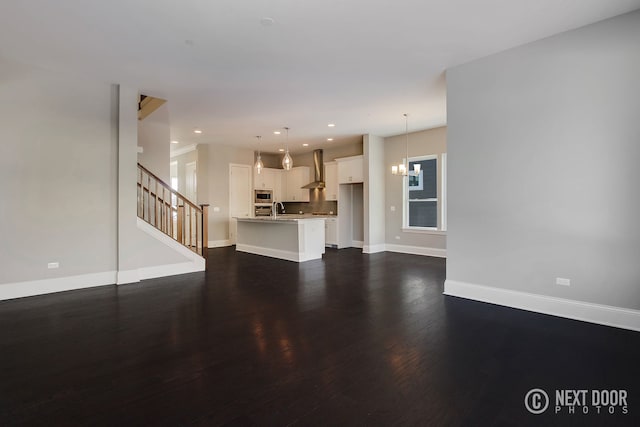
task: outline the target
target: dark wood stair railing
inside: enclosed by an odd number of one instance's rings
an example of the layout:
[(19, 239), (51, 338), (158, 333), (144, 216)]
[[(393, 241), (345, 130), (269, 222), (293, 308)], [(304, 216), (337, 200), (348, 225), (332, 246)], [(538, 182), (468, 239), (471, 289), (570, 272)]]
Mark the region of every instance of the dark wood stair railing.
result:
[(137, 216), (199, 255), (205, 256), (208, 242), (208, 204), (202, 204), (198, 206), (192, 202), (143, 166), (138, 163), (137, 182)]

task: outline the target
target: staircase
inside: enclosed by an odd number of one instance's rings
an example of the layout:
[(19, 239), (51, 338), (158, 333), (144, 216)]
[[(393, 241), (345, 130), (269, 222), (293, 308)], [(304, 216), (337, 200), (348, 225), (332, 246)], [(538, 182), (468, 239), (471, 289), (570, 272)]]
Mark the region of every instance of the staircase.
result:
[(208, 244), (208, 204), (197, 206), (143, 166), (138, 163), (137, 182), (137, 214), (139, 218), (162, 232), (198, 255), (205, 257)]

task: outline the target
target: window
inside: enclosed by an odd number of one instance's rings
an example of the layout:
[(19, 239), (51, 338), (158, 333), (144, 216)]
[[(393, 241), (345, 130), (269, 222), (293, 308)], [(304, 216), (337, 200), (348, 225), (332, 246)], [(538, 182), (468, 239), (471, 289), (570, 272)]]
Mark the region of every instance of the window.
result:
[[(445, 168), (446, 154), (415, 157), (409, 159), (409, 173), (404, 185), (404, 228), (412, 231), (417, 230), (446, 231), (446, 220), (445, 193), (446, 189), (445, 180)], [(414, 173), (414, 164), (420, 164), (420, 174)]]

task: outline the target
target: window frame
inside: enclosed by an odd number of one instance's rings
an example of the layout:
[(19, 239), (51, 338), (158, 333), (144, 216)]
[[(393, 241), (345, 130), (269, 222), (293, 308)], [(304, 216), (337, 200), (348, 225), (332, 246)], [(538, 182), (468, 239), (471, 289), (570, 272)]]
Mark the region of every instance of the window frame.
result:
[(409, 225), (409, 216), (410, 210), (408, 205), (412, 202), (409, 198), (409, 175), (414, 172), (410, 169), (408, 175), (403, 177), (403, 183), (402, 187), (403, 197), (403, 218), (402, 231), (409, 232), (427, 234), (446, 234), (446, 153), (433, 154), (411, 157), (409, 157), (407, 164), (418, 161), (429, 160), (436, 160), (436, 175), (437, 197), (428, 199), (415, 199), (412, 201), (435, 201), (437, 205), (438, 218), (436, 227), (422, 227)]

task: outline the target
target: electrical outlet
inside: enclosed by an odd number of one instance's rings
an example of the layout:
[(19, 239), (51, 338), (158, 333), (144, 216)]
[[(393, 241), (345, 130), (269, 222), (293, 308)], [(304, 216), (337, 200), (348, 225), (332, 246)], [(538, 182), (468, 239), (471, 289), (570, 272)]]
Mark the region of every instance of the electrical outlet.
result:
[(560, 277), (556, 278), (556, 283), (557, 285), (566, 286), (570, 286), (571, 284), (571, 283), (570, 279), (564, 278), (558, 278)]
[(391, 212), (395, 212), (396, 208), (395, 206), (390, 206), (390, 210)]
[(47, 268), (50, 269), (55, 269), (59, 268), (59, 263), (57, 262), (51, 262), (47, 264)]
[(400, 236), (396, 235), (395, 238), (396, 240), (400, 240)]
[(217, 207), (217, 206), (213, 208), (213, 212), (220, 212), (220, 207)]

